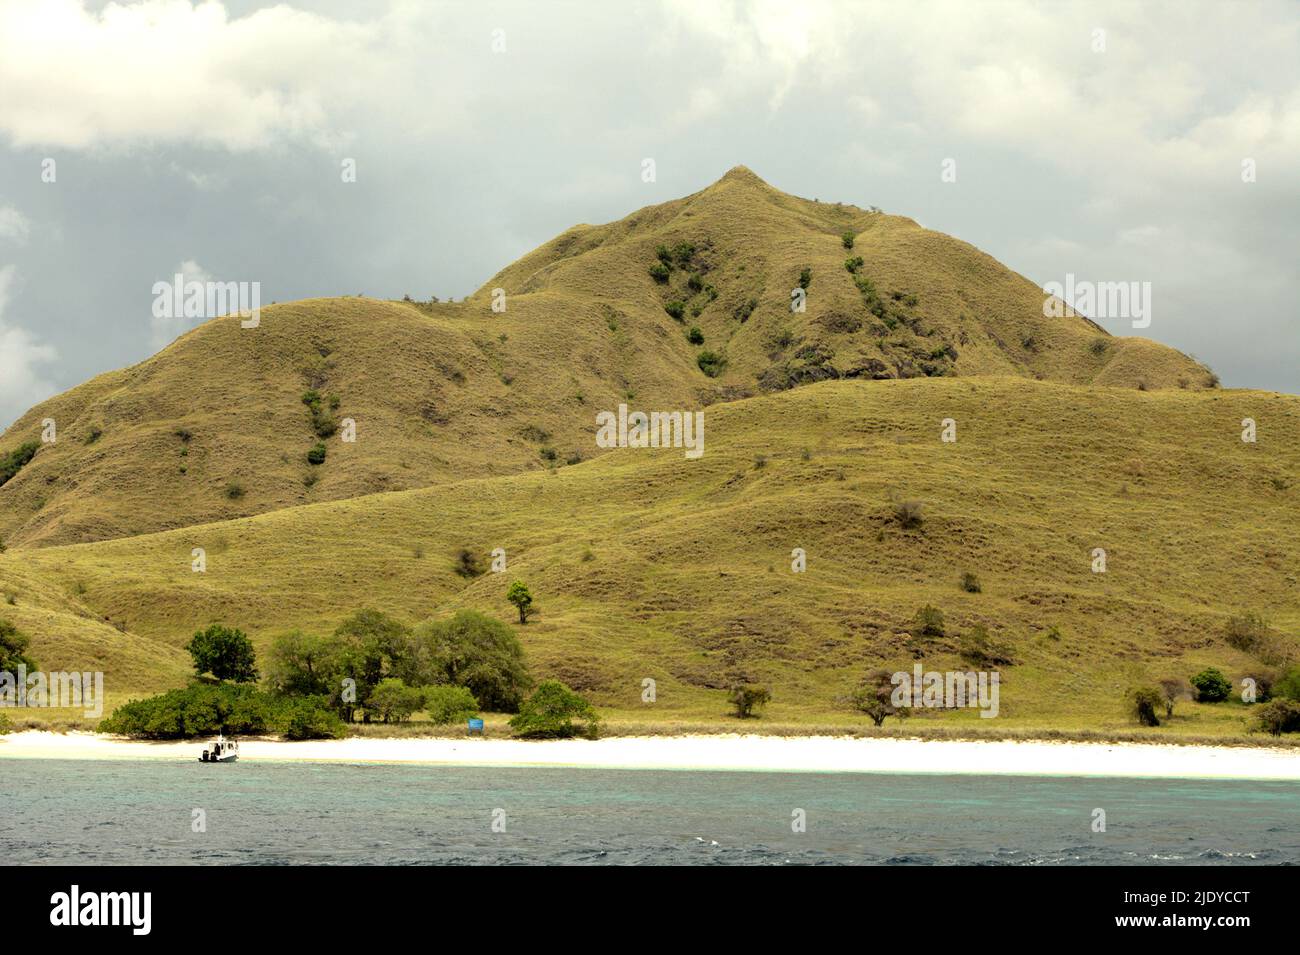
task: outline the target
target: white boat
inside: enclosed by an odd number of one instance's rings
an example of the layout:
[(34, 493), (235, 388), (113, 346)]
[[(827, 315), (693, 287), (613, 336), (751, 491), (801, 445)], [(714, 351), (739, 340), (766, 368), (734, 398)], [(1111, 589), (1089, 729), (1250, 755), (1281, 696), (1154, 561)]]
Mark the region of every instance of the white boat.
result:
[(239, 743), (235, 740), (226, 740), (223, 734), (219, 734), (217, 739), (210, 748), (205, 748), (198, 759), (203, 762), (232, 762), (237, 761), (239, 754)]

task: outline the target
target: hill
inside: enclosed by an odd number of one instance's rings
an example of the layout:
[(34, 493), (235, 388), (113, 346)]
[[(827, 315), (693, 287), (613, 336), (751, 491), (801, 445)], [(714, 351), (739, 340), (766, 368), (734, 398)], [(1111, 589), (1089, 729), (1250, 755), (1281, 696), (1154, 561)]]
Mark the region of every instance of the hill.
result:
[[(1296, 659), (1300, 648), (1300, 523), (1295, 520), (1300, 469), (1300, 397), (1255, 392), (1106, 390), (1025, 378), (941, 378), (895, 381), (832, 381), (708, 408), (704, 456), (688, 461), (680, 449), (616, 449), (574, 466), (302, 506), (253, 517), (86, 545), (12, 550), (0, 557), (0, 588), (15, 598), (4, 614), (34, 637), (33, 654), (49, 669), (103, 664), (114, 693), (151, 689), (177, 679), (179, 650), (194, 629), (216, 620), (242, 626), (263, 651), (275, 635), (296, 627), (325, 631), (359, 606), (376, 606), (411, 622), (468, 606), (511, 620), (504, 594), (512, 579), (526, 580), (536, 596), (537, 617), (518, 630), (538, 677), (556, 676), (589, 694), (616, 719), (714, 720), (725, 714), (725, 688), (740, 679), (767, 683), (775, 695), (767, 718), (794, 723), (859, 722), (841, 703), (854, 681), (873, 665), (957, 667), (961, 638), (982, 624), (1016, 662), (1003, 668), (1001, 719), (982, 722), (966, 711), (922, 717), (1005, 727), (1132, 728), (1121, 701), (1129, 685), (1218, 665), (1233, 679)], [(1160, 732), (1239, 733), (1242, 707), (1184, 704), (1184, 716)], [(1227, 618), (1247, 612), (1263, 613), (1273, 627), (1265, 646), (1242, 650), (1226, 641)], [(465, 580), (453, 570), (458, 549), (507, 549), (508, 571)], [(944, 635), (920, 638), (909, 632), (915, 611), (928, 603), (944, 613)], [(898, 503), (921, 502), (920, 526), (900, 524)], [(207, 549), (207, 573), (191, 572), (191, 547)], [(658, 681), (658, 703), (639, 702), (645, 677)], [(1258, 421), (1258, 443), (1241, 441), (1241, 420)], [(792, 549), (806, 550), (807, 572), (791, 572)], [(965, 572), (979, 576), (981, 592), (966, 592), (959, 583)], [(956, 421), (957, 442), (939, 440), (945, 418)], [(1107, 551), (1106, 573), (1093, 573), (1094, 548)]]
[[(826, 380), (998, 375), (1127, 388), (1203, 388), (1213, 377), (1193, 359), (1146, 339), (1113, 338), (1081, 317), (1043, 318), (1043, 292), (977, 249), (901, 217), (788, 196), (739, 166), (705, 190), (601, 226), (576, 226), (498, 273), (464, 303), (386, 302), (363, 298), (317, 299), (264, 307), (258, 329), (241, 329), (237, 317), (213, 319), (133, 368), (105, 374), (33, 408), (0, 437), (0, 458), (39, 438), (46, 418), (56, 422), (58, 441), (44, 446), (0, 490), (0, 538), (11, 548), (120, 538), (320, 502), (528, 471), (592, 457), (594, 412), (628, 401), (659, 410), (695, 408)], [(356, 443), (344, 443), (332, 428), (345, 417), (356, 422)], [(319, 440), (328, 446), (325, 462), (311, 465), (306, 456)], [(791, 293), (800, 286), (806, 296), (805, 311), (791, 312)], [(314, 413), (301, 399), (311, 389), (321, 397)]]

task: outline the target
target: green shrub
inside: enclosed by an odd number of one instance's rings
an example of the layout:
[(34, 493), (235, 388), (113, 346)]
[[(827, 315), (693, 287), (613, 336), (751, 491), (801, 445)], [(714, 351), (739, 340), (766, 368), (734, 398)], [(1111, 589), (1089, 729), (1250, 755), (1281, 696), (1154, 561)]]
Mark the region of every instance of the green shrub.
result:
[(736, 716), (743, 719), (755, 717), (759, 711), (771, 700), (771, 694), (767, 687), (750, 684), (740, 684), (732, 687), (728, 696), (728, 700), (735, 709)]
[(750, 298), (736, 307), (733, 314), (742, 323), (746, 322), (758, 306), (758, 302), (756, 298)]
[(1160, 725), (1157, 709), (1165, 704), (1161, 691), (1155, 688), (1147, 686), (1135, 688), (1129, 691), (1128, 697), (1132, 714), (1141, 725), (1152, 727)]
[(855, 237), (853, 233), (849, 231), (842, 232), (841, 238), (842, 244), (845, 249), (851, 249), (854, 247)]
[(591, 704), (560, 681), (548, 680), (541, 683), (536, 690), (521, 706), (518, 714), (509, 722), (516, 735), (525, 738), (569, 738), (580, 735), (593, 740), (598, 735), (599, 718)]
[(670, 269), (664, 263), (655, 263), (649, 267), (648, 272), (655, 281), (661, 283), (667, 283), (670, 276)]
[(460, 686), (436, 685), (423, 688), (424, 700), (424, 707), (431, 722), (438, 725), (446, 725), (461, 722), (477, 715), (479, 711), (479, 705), (473, 694), (468, 688)]
[(1272, 694), (1276, 697), (1284, 698), (1300, 702), (1300, 665), (1287, 671), (1285, 675), (1272, 686)]
[(671, 267), (672, 256), (670, 251), (666, 246), (662, 244), (656, 247), (655, 253), (660, 263), (666, 267)]
[(307, 455), (308, 463), (312, 465), (320, 465), (325, 461), (327, 454), (327, 448), (325, 444), (321, 442), (317, 442), (309, 451)]
[(1208, 668), (1191, 677), (1190, 683), (1196, 689), (1198, 701), (1211, 703), (1220, 702), (1228, 698), (1232, 685), (1218, 668)]
[(228, 499), (233, 501), (242, 499), (246, 492), (242, 484), (238, 482), (230, 482), (225, 489), (225, 495)]
[(0, 486), (4, 485), (18, 473), (34, 456), (41, 445), (36, 441), (30, 441), (22, 444), (13, 450), (0, 457)]
[(696, 251), (696, 246), (692, 243), (688, 241), (682, 241), (673, 246), (672, 253), (677, 264), (684, 267), (689, 264)]
[(1268, 649), (1270, 643), (1269, 626), (1259, 613), (1249, 612), (1243, 615), (1231, 617), (1226, 625), (1225, 638), (1230, 646), (1243, 652), (1255, 654)]
[(472, 579), (480, 576), (486, 572), (476, 554), (468, 548), (461, 548), (457, 555), (456, 561), (453, 568), (458, 575), (468, 579)]
[(895, 503), (894, 508), (894, 515), (896, 520), (903, 529), (912, 529), (922, 526), (924, 519), (923, 511), (925, 506), (922, 501), (905, 500)]
[(942, 612), (936, 608), (927, 604), (916, 612), (911, 623), (910, 630), (913, 636), (918, 638), (929, 637), (941, 637), (945, 635), (945, 624)]
[(806, 267), (801, 270), (799, 281), (799, 286), (805, 290), (809, 288), (812, 278), (812, 272), (810, 268)]
[(993, 667), (1014, 665), (1015, 661), (1011, 649), (1005, 645), (994, 641), (984, 625), (978, 624), (960, 638), (959, 645), (959, 655), (969, 665), (977, 669), (988, 669)]
[(346, 725), (328, 705), (325, 697), (304, 699), (300, 698), (284, 700), (276, 717), (276, 726), (285, 738), (294, 741), (312, 739), (338, 739), (347, 734)]
[(962, 575), (961, 586), (963, 591), (970, 593), (982, 593), (982, 586), (978, 577), (973, 573), (967, 572)]
[(689, 289), (693, 292), (699, 293), (703, 288), (703, 283), (702, 279), (698, 273), (691, 273), (688, 278), (687, 283)]
[(182, 739), (222, 732), (233, 735), (260, 735), (279, 731), (290, 739), (335, 738), (343, 735), (345, 726), (327, 706), (323, 697), (277, 697), (247, 685), (195, 685), (125, 704), (99, 723), (98, 731), (149, 739)]
[(717, 377), (725, 367), (726, 361), (725, 356), (710, 350), (706, 350), (699, 353), (697, 357), (697, 363), (701, 371), (711, 378)]
[(692, 326), (687, 333), (687, 338), (690, 343), (694, 345), (701, 345), (704, 341), (704, 337), (701, 329), (697, 326)]
[(865, 262), (861, 256), (856, 256), (845, 259), (844, 266), (847, 271), (852, 274), (856, 274)]
[(676, 320), (681, 321), (685, 312), (685, 304), (679, 300), (672, 300), (664, 304), (665, 312)]
[(385, 724), (405, 721), (424, 704), (425, 695), (422, 689), (415, 687), (408, 687), (401, 678), (389, 677), (379, 681), (370, 694), (366, 704), (367, 710), (380, 717)]

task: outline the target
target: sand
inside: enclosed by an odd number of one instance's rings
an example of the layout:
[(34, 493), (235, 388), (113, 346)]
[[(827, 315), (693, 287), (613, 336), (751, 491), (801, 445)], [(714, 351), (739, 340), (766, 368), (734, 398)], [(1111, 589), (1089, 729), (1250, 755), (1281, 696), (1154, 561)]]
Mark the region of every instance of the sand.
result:
[[(399, 738), (354, 738), (332, 741), (288, 742), (262, 738), (241, 740), (241, 762), (310, 761), (486, 766), (551, 766), (626, 769), (906, 773), (1300, 780), (1300, 749), (1029, 741), (931, 741), (915, 739), (859, 739), (844, 737), (782, 737), (747, 735), (699, 735), (672, 737), (615, 737), (595, 741), (577, 740), (535, 742), (495, 739)], [(195, 761), (207, 741), (171, 742), (131, 741), (99, 734), (26, 731), (0, 737), (0, 759), (110, 759)]]

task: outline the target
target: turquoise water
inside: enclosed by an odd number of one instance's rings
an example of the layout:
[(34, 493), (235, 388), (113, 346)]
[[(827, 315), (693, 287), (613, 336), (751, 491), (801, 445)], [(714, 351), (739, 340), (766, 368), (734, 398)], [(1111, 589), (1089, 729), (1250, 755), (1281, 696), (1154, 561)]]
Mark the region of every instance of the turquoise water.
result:
[[(214, 768), (194, 762), (66, 761), (0, 759), (0, 858), (9, 863), (136, 864), (372, 864), (481, 863), (664, 864), (1300, 864), (1300, 784), (1286, 783), (1063, 778), (639, 771), (553, 768), (489, 768), (244, 762)], [(806, 811), (807, 832), (791, 831), (794, 809)], [(1096, 807), (1106, 810), (1106, 832), (1091, 831)], [(207, 832), (192, 832), (195, 808), (205, 811)], [(504, 810), (504, 832), (493, 832), (494, 810)]]

